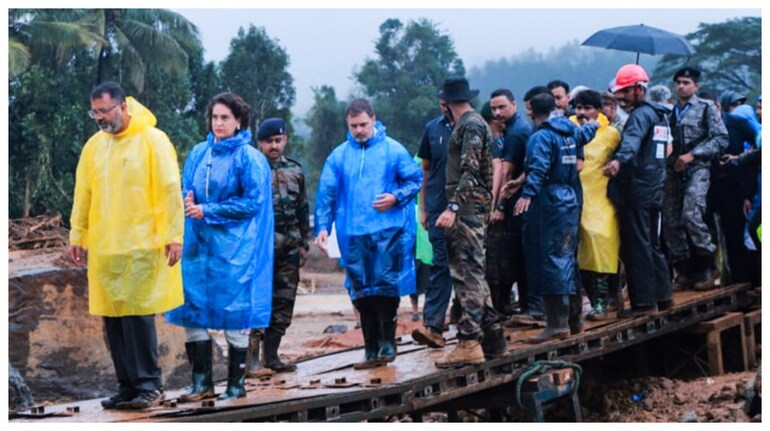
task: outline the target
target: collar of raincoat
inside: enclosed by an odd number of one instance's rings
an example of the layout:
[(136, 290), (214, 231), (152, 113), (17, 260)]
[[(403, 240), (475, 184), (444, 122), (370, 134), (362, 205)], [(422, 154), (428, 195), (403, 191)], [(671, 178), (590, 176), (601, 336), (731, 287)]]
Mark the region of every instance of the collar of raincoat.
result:
[(364, 148), (362, 147), (370, 148), (374, 145), (384, 140), (386, 135), (386, 128), (380, 121), (376, 121), (374, 127), (374, 132), (372, 138), (371, 138), (363, 144), (355, 140), (352, 134), (348, 130), (347, 135), (347, 140), (349, 144), (355, 148)]
[(126, 100), (127, 107), (130, 120), (127, 128), (119, 133), (115, 134), (115, 137), (127, 136), (156, 125), (157, 123), (157, 119), (151, 111), (132, 97), (128, 96)]
[(567, 136), (571, 136), (574, 129), (576, 125), (566, 117), (562, 115), (549, 119), (539, 127), (546, 127), (561, 135)]
[(207, 142), (212, 151), (213, 154), (218, 154), (231, 153), (237, 148), (244, 145), (249, 145), (252, 141), (252, 132), (248, 129), (241, 130), (231, 137), (217, 142), (214, 141), (215, 136), (211, 131), (207, 136)]

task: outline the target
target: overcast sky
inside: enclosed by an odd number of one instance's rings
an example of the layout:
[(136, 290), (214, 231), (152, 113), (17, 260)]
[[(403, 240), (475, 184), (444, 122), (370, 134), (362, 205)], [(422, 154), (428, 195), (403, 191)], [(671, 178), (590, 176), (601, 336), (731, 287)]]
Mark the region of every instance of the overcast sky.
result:
[[(236, 36), (239, 27), (247, 28), (251, 24), (261, 27), (285, 49), (290, 57), (289, 73), (293, 76), (297, 94), (294, 110), (295, 115), (303, 116), (312, 104), (311, 86), (331, 85), (336, 89), (338, 98), (345, 99), (355, 84), (351, 78), (353, 70), (363, 64), (367, 57), (374, 57), (374, 43), (379, 36), (378, 26), (387, 18), (397, 18), (405, 22), (425, 17), (437, 24), (439, 29), (453, 38), (456, 50), (464, 62), (467, 70), (484, 65), (486, 61), (509, 57), (532, 48), (544, 52), (574, 40), (581, 42), (602, 28), (641, 23), (681, 34), (693, 33), (701, 22), (716, 23), (731, 18), (760, 14), (760, 9), (647, 9), (641, 10), (619, 9), (479, 9), (231, 9), (175, 9), (199, 27), (207, 61), (221, 61), (228, 55), (230, 39)], [(629, 62), (635, 61), (635, 55), (629, 52)], [(588, 51), (600, 48), (582, 47)]]

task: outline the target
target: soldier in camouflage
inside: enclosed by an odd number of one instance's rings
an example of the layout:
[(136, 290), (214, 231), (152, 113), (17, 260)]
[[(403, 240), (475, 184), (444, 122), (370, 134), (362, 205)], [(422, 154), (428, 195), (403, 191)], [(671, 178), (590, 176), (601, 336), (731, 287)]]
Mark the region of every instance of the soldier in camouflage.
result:
[(706, 207), (706, 197), (710, 184), (710, 168), (713, 160), (719, 157), (728, 144), (728, 134), (718, 110), (712, 101), (695, 97), (699, 84), (700, 71), (691, 67), (685, 67), (676, 72), (674, 79), (678, 101), (669, 117), (673, 138), (673, 151), (667, 158), (667, 170), (664, 188), (664, 200), (662, 209), (663, 231), (668, 249), (668, 260), (674, 267), (676, 275), (672, 288), (678, 290), (693, 288), (697, 290), (706, 290), (714, 287), (719, 274), (715, 267), (713, 254), (716, 248), (704, 218)]
[(259, 364), (259, 340), (262, 335), (259, 330), (252, 330), (250, 337), (250, 359), (247, 364), (250, 375), (260, 375), (265, 368), (279, 373), (296, 370), (296, 365), (282, 362), (277, 352), (280, 342), (291, 322), (299, 278), (299, 268), (304, 265), (309, 245), (309, 211), (303, 170), (299, 163), (283, 155), (287, 141), (286, 126), (284, 120), (277, 118), (270, 118), (263, 121), (258, 130), (257, 137), (261, 149), (269, 161), (272, 175), (273, 203), (275, 215), (275, 249), (272, 310), (270, 323), (264, 334), (264, 362)]
[(436, 226), (446, 229), (449, 266), (456, 295), (459, 299), (463, 310), (458, 326), (458, 344), (454, 351), (435, 363), (437, 367), (443, 368), (482, 363), (486, 357), (502, 356), (506, 347), (499, 316), (492, 306), (489, 288), (485, 278), (485, 243), (491, 203), (492, 178), (491, 147), (494, 139), (490, 128), (481, 116), (473, 110), (470, 101), (478, 94), (478, 90), (471, 91), (467, 80), (459, 78), (445, 80), (442, 92), (456, 124), (447, 146), (446, 192), (448, 200), (448, 206), (436, 221)]

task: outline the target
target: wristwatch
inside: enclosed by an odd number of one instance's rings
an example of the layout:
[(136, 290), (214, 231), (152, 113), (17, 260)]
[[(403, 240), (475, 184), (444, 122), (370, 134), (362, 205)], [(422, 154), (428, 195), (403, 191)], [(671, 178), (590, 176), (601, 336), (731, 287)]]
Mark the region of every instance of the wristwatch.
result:
[(505, 212), (505, 205), (502, 203), (498, 203), (496, 206), (496, 210), (503, 212)]
[(446, 208), (455, 213), (458, 213), (460, 209), (460, 205), (458, 203), (450, 202)]

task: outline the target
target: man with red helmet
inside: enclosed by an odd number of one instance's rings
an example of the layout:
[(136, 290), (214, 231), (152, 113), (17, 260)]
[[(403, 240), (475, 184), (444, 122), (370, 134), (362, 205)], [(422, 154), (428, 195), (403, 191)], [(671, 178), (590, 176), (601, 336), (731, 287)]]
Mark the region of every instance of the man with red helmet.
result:
[(616, 96), (620, 105), (631, 109), (623, 131), (620, 144), (612, 160), (604, 166), (603, 173), (611, 178), (608, 185), (608, 196), (616, 206), (620, 223), (621, 245), (620, 256), (626, 267), (631, 308), (628, 317), (652, 314), (659, 310), (670, 308), (672, 304), (671, 287), (666, 259), (660, 248), (659, 239), (660, 213), (663, 200), (663, 187), (666, 173), (665, 164), (670, 131), (667, 118), (668, 109), (653, 102), (646, 101), (646, 87), (649, 79), (644, 69), (635, 63), (621, 66), (616, 75), (614, 88), (610, 89)]

